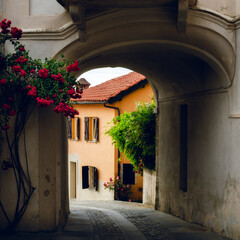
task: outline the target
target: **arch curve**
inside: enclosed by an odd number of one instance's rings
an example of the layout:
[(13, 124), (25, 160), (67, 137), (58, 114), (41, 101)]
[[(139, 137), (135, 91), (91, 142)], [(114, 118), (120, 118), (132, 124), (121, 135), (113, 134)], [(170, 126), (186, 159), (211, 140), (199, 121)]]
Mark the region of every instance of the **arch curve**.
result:
[(80, 42), (75, 40), (61, 51), (66, 56), (79, 61), (83, 72), (90, 69), (103, 66), (121, 66), (136, 70), (146, 75), (152, 82), (155, 87), (159, 89), (162, 97), (171, 97), (175, 95), (179, 95), (216, 89), (227, 88), (231, 85), (235, 69), (235, 57), (234, 34), (229, 31), (234, 26), (215, 16), (214, 17), (206, 13), (200, 13), (196, 11), (191, 11), (188, 18), (188, 23), (186, 33), (178, 33), (175, 24), (175, 17), (174, 13), (168, 10), (150, 9), (126, 9), (113, 12), (87, 20), (87, 42)]

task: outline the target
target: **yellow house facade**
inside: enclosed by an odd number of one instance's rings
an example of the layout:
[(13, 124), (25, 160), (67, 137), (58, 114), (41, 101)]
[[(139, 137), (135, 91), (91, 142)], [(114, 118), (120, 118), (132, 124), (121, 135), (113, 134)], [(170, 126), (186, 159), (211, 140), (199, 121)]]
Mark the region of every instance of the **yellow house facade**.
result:
[(118, 151), (112, 143), (111, 137), (105, 134), (106, 130), (112, 125), (110, 123), (113, 118), (122, 113), (136, 110), (136, 102), (145, 101), (150, 101), (153, 94), (151, 87), (146, 78), (142, 75), (134, 72), (128, 74), (108, 81), (99, 85), (84, 90), (81, 99), (74, 99), (74, 106), (79, 112), (78, 116), (69, 122), (69, 128), (71, 131), (69, 137), (69, 191), (70, 199), (83, 200), (113, 200), (117, 198), (114, 192), (104, 188), (103, 184), (111, 178), (115, 179), (119, 176), (121, 182), (127, 185), (131, 185), (131, 194), (130, 199), (134, 201), (142, 201), (143, 182), (143, 178), (140, 174), (133, 171), (129, 160), (125, 159), (119, 162), (119, 155)]

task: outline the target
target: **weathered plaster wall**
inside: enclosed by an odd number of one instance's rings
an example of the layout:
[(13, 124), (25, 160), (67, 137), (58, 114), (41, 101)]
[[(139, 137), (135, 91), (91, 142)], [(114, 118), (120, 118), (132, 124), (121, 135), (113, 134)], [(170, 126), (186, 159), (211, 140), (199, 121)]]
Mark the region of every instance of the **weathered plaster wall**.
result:
[[(239, 157), (236, 143), (240, 140), (238, 120), (233, 120), (228, 118), (228, 94), (225, 92), (202, 96), (168, 102), (163, 102), (159, 104), (159, 110), (163, 113), (159, 115), (159, 156), (157, 168), (157, 183), (158, 187), (157, 200), (157, 206), (159, 210), (165, 211), (190, 221), (200, 223), (216, 231), (221, 232), (236, 239), (240, 238), (240, 232), (237, 226), (240, 213), (240, 202), (239, 198), (240, 180), (239, 172), (240, 170)], [(183, 192), (179, 190), (179, 158), (180, 154), (179, 131), (179, 104), (188, 104), (189, 113), (188, 146), (188, 192)], [(166, 145), (171, 146), (167, 149)]]
[[(31, 117), (26, 125), (26, 147), (28, 152), (29, 166), (29, 170), (32, 183), (33, 187), (36, 187), (37, 190), (35, 190), (29, 203), (27, 210), (20, 223), (17, 230), (37, 231), (39, 228), (39, 191), (38, 193), (39, 185), (39, 134), (38, 128), (39, 118), (38, 111), (34, 111)], [(11, 220), (13, 219), (15, 208), (16, 207), (17, 193), (16, 183), (13, 172), (13, 169), (11, 168), (5, 171), (0, 167), (0, 181), (1, 185), (0, 190), (0, 198), (7, 213)], [(0, 152), (1, 156), (1, 164), (3, 159), (4, 160), (8, 161), (10, 156), (6, 141), (1, 140), (1, 144), (2, 152)], [(2, 211), (0, 211), (0, 230), (7, 226), (7, 223)], [(24, 157), (24, 153), (23, 138), (21, 138), (20, 143), (20, 154)], [(24, 170), (26, 171), (25, 159), (23, 158), (22, 162)], [(10, 142), (13, 136), (12, 132), (10, 130), (9, 135)]]
[[(68, 201), (68, 192), (67, 181), (68, 177), (67, 172), (67, 145), (66, 141), (67, 137), (66, 132), (66, 122), (62, 115), (58, 115), (50, 109), (38, 109), (36, 108), (26, 126), (26, 143), (29, 165), (29, 170), (32, 184), (36, 189), (31, 198), (26, 212), (17, 228), (19, 230), (31, 231), (46, 230), (53, 230), (64, 225), (69, 208)], [(16, 184), (13, 175), (12, 168), (6, 171), (0, 170), (0, 180), (1, 184), (0, 193), (0, 197), (8, 213), (12, 219), (16, 204)], [(20, 153), (22, 157), (22, 165), (26, 171), (26, 167), (24, 155), (23, 137), (20, 141)], [(8, 160), (9, 156), (6, 145), (2, 145), (4, 150), (1, 154), (1, 160)], [(0, 228), (4, 228), (6, 225), (6, 221), (1, 210), (0, 212)]]
[(151, 170), (147, 169), (144, 169), (143, 176), (143, 203), (145, 204), (149, 204), (155, 206), (156, 190), (156, 171)]
[(225, 15), (232, 17), (234, 17), (238, 15), (239, 13), (237, 8), (238, 2), (238, 0), (210, 0), (212, 1), (206, 0), (198, 0), (197, 2), (197, 6), (201, 8), (201, 7), (213, 10)]

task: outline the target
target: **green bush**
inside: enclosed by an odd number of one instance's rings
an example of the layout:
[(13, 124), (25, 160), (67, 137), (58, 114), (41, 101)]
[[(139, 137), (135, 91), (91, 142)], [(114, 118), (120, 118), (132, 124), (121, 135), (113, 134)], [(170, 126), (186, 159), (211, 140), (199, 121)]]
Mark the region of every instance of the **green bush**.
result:
[(136, 111), (130, 112), (126, 112), (114, 118), (113, 121), (114, 125), (105, 133), (112, 137), (112, 143), (117, 145), (116, 146), (123, 155), (130, 160), (131, 164), (134, 166), (134, 170), (142, 173), (143, 167), (150, 169), (155, 169), (155, 113), (154, 115), (155, 102), (153, 101), (150, 103), (138, 103)]

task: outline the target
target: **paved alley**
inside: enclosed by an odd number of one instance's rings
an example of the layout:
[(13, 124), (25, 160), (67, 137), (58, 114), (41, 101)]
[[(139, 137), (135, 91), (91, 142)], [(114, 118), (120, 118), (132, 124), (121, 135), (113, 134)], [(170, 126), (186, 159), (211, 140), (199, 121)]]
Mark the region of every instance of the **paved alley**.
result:
[(218, 240), (226, 240), (229, 239), (212, 232), (201, 226), (189, 223), (167, 214), (155, 210), (148, 206), (136, 203), (115, 201), (89, 201), (87, 202), (71, 202), (71, 212), (67, 223), (62, 232), (46, 233), (18, 233), (10, 235), (0, 235), (0, 240), (94, 240), (123, 240), (128, 239), (135, 240)]

